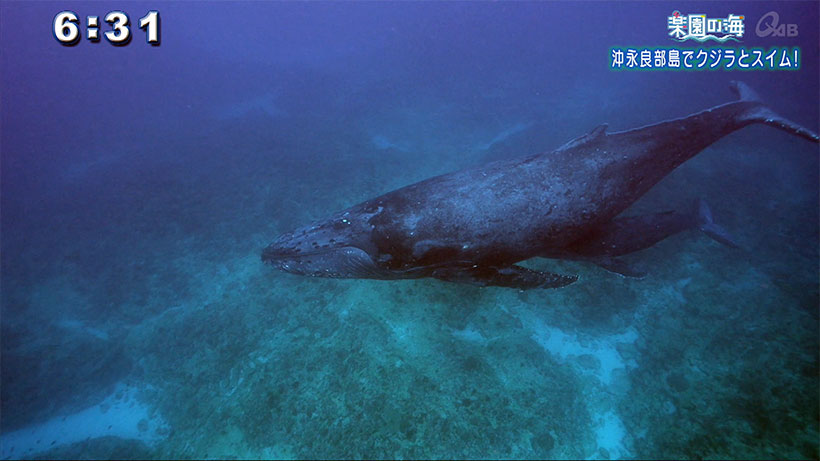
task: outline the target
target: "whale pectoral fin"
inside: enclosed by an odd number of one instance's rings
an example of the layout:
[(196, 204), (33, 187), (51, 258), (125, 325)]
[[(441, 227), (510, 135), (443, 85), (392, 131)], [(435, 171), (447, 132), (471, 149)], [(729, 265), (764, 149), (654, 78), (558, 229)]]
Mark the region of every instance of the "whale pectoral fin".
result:
[(602, 257), (589, 260), (593, 263), (609, 271), (625, 277), (641, 279), (646, 276), (646, 272), (637, 268), (618, 258), (608, 257)]
[(495, 286), (521, 289), (546, 288), (557, 288), (565, 286), (577, 281), (578, 276), (568, 276), (547, 272), (537, 271), (514, 265), (499, 268), (483, 266), (466, 267), (460, 266), (439, 268), (433, 271), (431, 276), (444, 281), (470, 284), (480, 286)]

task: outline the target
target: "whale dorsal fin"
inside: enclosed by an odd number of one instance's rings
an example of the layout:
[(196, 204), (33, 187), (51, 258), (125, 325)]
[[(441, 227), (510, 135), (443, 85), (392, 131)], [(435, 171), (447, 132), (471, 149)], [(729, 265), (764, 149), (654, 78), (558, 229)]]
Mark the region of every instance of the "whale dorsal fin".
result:
[(583, 144), (593, 141), (605, 135), (608, 128), (608, 124), (601, 124), (588, 133), (581, 136), (570, 141), (559, 148), (558, 150), (564, 150), (576, 147)]

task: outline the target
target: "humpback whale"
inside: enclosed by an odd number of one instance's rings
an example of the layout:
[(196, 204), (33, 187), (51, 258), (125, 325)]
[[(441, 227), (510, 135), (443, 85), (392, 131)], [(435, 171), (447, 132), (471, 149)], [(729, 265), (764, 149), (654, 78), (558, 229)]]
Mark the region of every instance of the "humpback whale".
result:
[[(743, 82), (730, 82), (738, 99), (685, 117), (620, 132), (608, 132), (605, 124), (553, 151), (517, 159), (499, 161), (434, 177), (393, 191), (333, 214), (329, 218), (281, 235), (262, 251), (262, 260), (286, 272), (314, 277), (392, 279), (433, 278), (451, 282), (522, 289), (563, 287), (576, 281), (578, 276), (531, 270), (515, 263), (536, 257), (572, 259), (594, 259), (613, 268), (614, 257), (650, 246), (676, 230), (679, 222), (647, 237), (645, 231), (664, 220), (660, 215), (632, 218), (617, 217), (671, 171), (719, 139), (752, 123), (767, 124), (818, 144), (817, 134), (776, 114)], [(614, 241), (619, 251), (604, 251)], [(713, 233), (719, 241), (721, 232)]]

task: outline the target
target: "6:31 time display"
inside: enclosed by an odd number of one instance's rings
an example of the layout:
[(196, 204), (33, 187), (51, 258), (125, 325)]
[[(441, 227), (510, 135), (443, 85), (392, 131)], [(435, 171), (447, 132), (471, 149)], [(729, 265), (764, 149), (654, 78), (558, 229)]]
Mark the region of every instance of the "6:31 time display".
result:
[[(53, 33), (58, 42), (65, 46), (74, 46), (81, 40), (81, 28), (78, 14), (67, 10), (59, 12), (53, 19)], [(104, 16), (104, 21), (110, 25), (111, 29), (106, 31), (102, 34), (110, 44), (118, 46), (129, 44), (132, 36), (130, 20), (127, 14), (121, 11), (112, 11)], [(160, 46), (160, 16), (158, 11), (152, 10), (139, 19), (139, 28), (145, 30), (147, 43), (153, 46)], [(99, 16), (89, 15), (86, 19), (86, 38), (93, 42), (101, 41)]]

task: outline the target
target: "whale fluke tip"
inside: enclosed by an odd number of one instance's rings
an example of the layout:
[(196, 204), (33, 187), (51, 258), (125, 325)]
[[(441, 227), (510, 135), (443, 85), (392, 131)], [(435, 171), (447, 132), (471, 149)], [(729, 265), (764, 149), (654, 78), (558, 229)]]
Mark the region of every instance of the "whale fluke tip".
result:
[(740, 101), (750, 101), (761, 102), (761, 100), (757, 93), (749, 86), (745, 83), (741, 81), (734, 80), (730, 82), (730, 88)]

